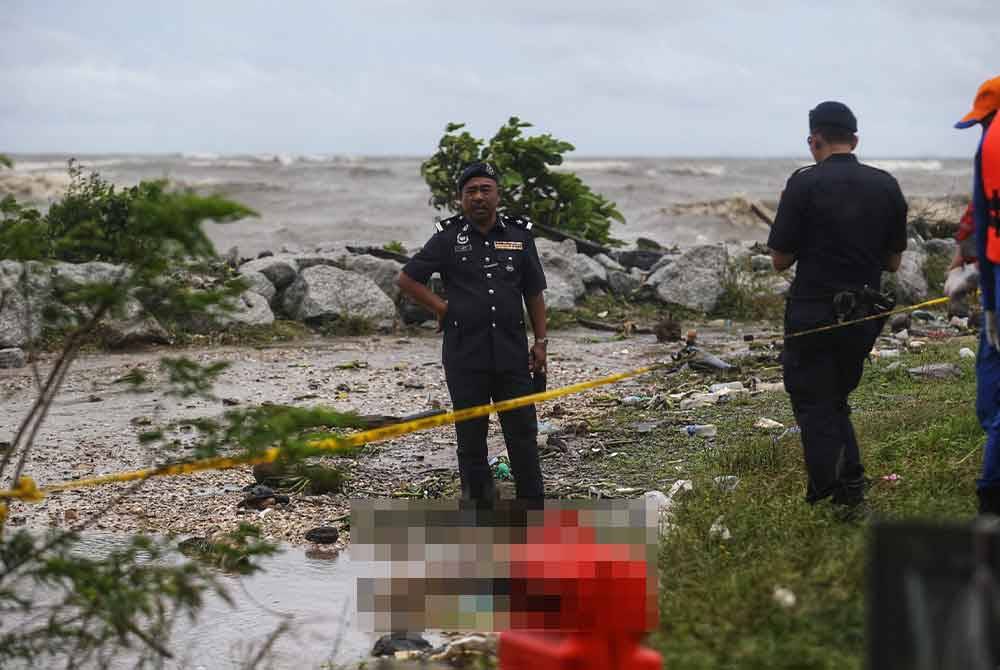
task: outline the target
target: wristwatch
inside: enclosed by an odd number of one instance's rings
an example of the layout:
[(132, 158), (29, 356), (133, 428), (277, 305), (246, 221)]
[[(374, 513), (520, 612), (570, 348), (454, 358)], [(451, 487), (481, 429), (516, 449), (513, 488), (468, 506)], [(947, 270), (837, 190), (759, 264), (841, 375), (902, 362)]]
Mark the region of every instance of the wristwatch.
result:
[(543, 338), (536, 338), (535, 341), (536, 344), (540, 344), (547, 345), (548, 341), (547, 337)]

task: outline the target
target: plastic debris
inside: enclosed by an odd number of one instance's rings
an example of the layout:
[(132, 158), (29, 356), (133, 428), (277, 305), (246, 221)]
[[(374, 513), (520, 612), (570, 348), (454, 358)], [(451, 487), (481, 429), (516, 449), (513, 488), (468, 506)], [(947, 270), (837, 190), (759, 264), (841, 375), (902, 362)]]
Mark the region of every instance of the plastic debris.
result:
[(958, 351), (960, 358), (967, 359), (976, 359), (976, 353), (969, 348), (965, 347)]
[(739, 477), (732, 475), (722, 475), (714, 478), (715, 485), (723, 492), (730, 492), (736, 489), (740, 481)]
[(559, 432), (560, 428), (559, 426), (552, 422), (544, 421), (539, 421), (538, 424), (538, 434), (543, 435), (550, 434)]
[(898, 349), (882, 349), (880, 350), (876, 350), (872, 352), (872, 356), (879, 359), (886, 358), (897, 358), (901, 355)]
[(637, 406), (645, 404), (651, 401), (653, 399), (647, 396), (642, 396), (632, 395), (630, 396), (625, 396), (621, 401), (623, 405), (630, 406)]
[(780, 606), (787, 609), (794, 607), (797, 603), (797, 599), (793, 591), (787, 588), (779, 586), (775, 586), (773, 593), (773, 600)]
[(718, 383), (710, 386), (710, 392), (715, 393), (726, 390), (735, 391), (741, 391), (745, 389), (743, 383), (739, 381), (735, 381), (733, 382)]
[(783, 392), (785, 389), (783, 382), (764, 382), (756, 385), (756, 390), (760, 392)]
[(908, 341), (910, 337), (908, 329), (903, 329), (895, 333), (891, 336), (895, 339), (904, 343)]
[(952, 363), (934, 363), (907, 369), (909, 373), (914, 376), (941, 379), (960, 376), (962, 371), (958, 366)]
[(766, 430), (784, 429), (784, 425), (777, 421), (764, 417), (760, 417), (754, 425), (754, 428)]
[(709, 530), (709, 536), (712, 538), (716, 538), (725, 541), (730, 540), (732, 536), (730, 530), (723, 524), (724, 516), (720, 515), (711, 526)]
[(969, 317), (963, 317), (953, 316), (949, 322), (951, 326), (961, 329), (968, 329), (969, 325)]
[(881, 478), (882, 480), (887, 482), (894, 483), (901, 480), (902, 478), (901, 476), (895, 473), (892, 473), (887, 475), (883, 475)]
[(697, 436), (706, 438), (715, 437), (717, 434), (717, 427), (713, 424), (696, 425), (696, 424), (684, 426), (681, 430), (682, 433), (686, 433), (690, 437)]

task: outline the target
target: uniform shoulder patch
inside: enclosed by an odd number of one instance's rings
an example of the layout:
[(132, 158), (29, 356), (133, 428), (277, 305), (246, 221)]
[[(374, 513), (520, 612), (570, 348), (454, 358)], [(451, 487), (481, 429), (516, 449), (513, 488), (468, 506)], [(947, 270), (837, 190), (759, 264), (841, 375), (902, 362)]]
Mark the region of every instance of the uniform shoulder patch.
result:
[(532, 230), (533, 223), (526, 217), (519, 217), (504, 215), (503, 220), (508, 224), (522, 229), (528, 231)]
[(817, 166), (815, 164), (811, 164), (802, 167), (794, 171), (791, 176), (793, 177), (807, 172), (811, 170)]
[(438, 232), (442, 232), (458, 223), (462, 219), (462, 215), (456, 215), (451, 217), (441, 220), (435, 223), (435, 227)]

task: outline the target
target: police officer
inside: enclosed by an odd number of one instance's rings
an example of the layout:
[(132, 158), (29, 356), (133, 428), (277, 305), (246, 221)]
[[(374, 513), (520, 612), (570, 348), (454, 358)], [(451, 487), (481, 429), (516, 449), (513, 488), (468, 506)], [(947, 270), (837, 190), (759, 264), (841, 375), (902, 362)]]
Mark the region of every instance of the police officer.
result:
[(987, 436), (981, 476), (977, 482), (977, 493), (980, 513), (1000, 515), (1000, 337), (997, 319), (1000, 305), (1000, 175), (1000, 126), (995, 120), (1000, 104), (1000, 76), (983, 83), (977, 92), (972, 110), (955, 125), (959, 128), (982, 127), (982, 137), (975, 157), (972, 208), (975, 227), (980, 274), (979, 282), (983, 304), (983, 325), (976, 363), (977, 379), (977, 415)]
[(864, 470), (851, 420), (848, 396), (860, 382), (864, 362), (884, 322), (877, 320), (799, 337), (787, 337), (795, 333), (880, 311), (878, 290), (882, 270), (896, 272), (907, 244), (906, 216), (908, 208), (896, 180), (886, 172), (860, 163), (853, 152), (858, 143), (856, 117), (844, 103), (830, 101), (821, 103), (810, 111), (808, 145), (816, 163), (792, 173), (783, 191), (768, 242), (775, 270), (782, 271), (797, 263), (796, 274), (786, 302), (785, 323), (786, 338), (782, 355), (784, 381), (801, 434), (808, 477), (806, 499), (810, 504), (828, 498), (844, 506), (848, 517), (855, 516), (864, 498)]
[[(453, 406), (456, 410), (533, 393), (529, 370), (543, 374), (546, 366), (547, 332), (543, 291), (547, 285), (528, 220), (498, 214), (499, 188), (497, 169), (488, 163), (473, 163), (465, 168), (458, 181), (462, 214), (437, 223), (437, 232), (403, 269), (397, 282), (402, 291), (435, 313), (443, 333), (443, 363)], [(537, 421), (534, 405), (501, 413), (499, 417), (519, 499), (541, 500), (544, 493), (537, 448)], [(492, 500), (496, 494), (487, 456), (487, 416), (456, 423), (457, 453), (463, 500)], [(424, 285), (435, 271), (442, 275), (447, 301), (441, 299)], [(524, 321), (525, 304), (531, 323), (535, 341), (529, 352)]]

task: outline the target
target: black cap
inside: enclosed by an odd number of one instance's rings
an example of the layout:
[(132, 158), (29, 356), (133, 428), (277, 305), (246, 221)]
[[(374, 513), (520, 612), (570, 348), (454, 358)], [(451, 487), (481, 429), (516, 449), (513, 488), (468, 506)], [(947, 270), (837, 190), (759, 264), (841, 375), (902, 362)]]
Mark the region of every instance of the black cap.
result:
[(494, 166), (485, 162), (474, 162), (465, 167), (458, 181), (458, 190), (461, 192), (466, 182), (472, 178), (483, 177), (499, 182), (499, 177), (498, 172)]
[(857, 120), (851, 109), (841, 102), (831, 101), (826, 101), (819, 104), (809, 112), (809, 126), (811, 131), (820, 126), (832, 126), (846, 129), (853, 133), (857, 133)]

